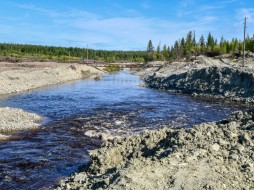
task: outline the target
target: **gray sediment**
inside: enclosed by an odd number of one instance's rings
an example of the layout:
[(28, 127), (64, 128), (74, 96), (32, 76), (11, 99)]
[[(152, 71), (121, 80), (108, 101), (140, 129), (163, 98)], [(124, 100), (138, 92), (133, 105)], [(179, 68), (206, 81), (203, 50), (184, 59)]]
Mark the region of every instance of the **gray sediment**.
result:
[(98, 79), (105, 73), (97, 69), (89, 66), (78, 64), (67, 65), (65, 64), (59, 64), (55, 67), (39, 68), (26, 68), (13, 70), (9, 70), (0, 72), (0, 95), (6, 95), (30, 90), (46, 86), (63, 83), (69, 81), (80, 79)]
[(193, 69), (189, 71), (183, 73), (177, 74), (170, 74), (165, 77), (161, 77), (155, 73), (151, 76), (149, 76), (144, 79), (145, 83), (148, 87), (182, 93), (191, 94), (195, 96), (200, 96), (213, 98), (228, 99), (228, 100), (252, 103), (254, 102), (254, 73), (244, 70), (226, 67), (206, 67), (208, 68), (197, 69)]
[(5, 140), (9, 138), (10, 136), (11, 135), (6, 135), (6, 132), (11, 132), (20, 130), (33, 129), (37, 128), (38, 126), (38, 122), (42, 121), (43, 118), (40, 116), (34, 113), (27, 112), (21, 109), (5, 107), (6, 108), (0, 108), (0, 133), (0, 140)]
[(230, 115), (227, 119), (217, 122), (203, 123), (188, 129), (164, 129), (157, 131), (144, 132), (140, 135), (127, 137), (123, 139), (117, 139), (112, 142), (105, 142), (100, 149), (96, 150), (90, 151), (91, 160), (90, 165), (69, 177), (61, 181), (56, 189), (156, 189), (250, 189), (254, 188), (254, 140), (254, 110), (252, 109), (245, 113), (241, 112), (236, 112)]

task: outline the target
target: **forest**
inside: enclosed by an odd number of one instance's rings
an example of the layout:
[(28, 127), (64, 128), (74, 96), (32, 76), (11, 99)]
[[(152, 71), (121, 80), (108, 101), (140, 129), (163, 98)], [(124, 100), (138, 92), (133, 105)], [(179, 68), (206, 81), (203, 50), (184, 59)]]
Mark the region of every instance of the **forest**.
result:
[[(202, 35), (199, 40), (196, 39), (195, 32), (189, 31), (185, 38), (184, 37), (176, 41), (175, 41), (174, 45), (170, 46), (165, 45), (161, 48), (160, 43), (155, 50), (155, 47), (150, 39), (147, 46), (147, 52), (145, 56), (145, 61), (164, 60), (179, 60), (183, 58), (189, 59), (194, 56), (203, 55), (210, 57), (213, 57), (225, 54), (232, 54), (236, 56), (241, 56), (243, 51), (243, 42), (234, 37), (232, 40), (226, 40), (222, 37), (219, 41), (213, 37), (210, 32), (206, 38)], [(254, 52), (254, 34), (251, 38), (248, 34), (245, 41), (246, 42), (245, 47), (246, 51)]]
[(83, 48), (71, 47), (64, 47), (46, 46), (36, 45), (20, 44), (0, 43), (0, 56), (6, 56), (19, 58), (32, 56), (37, 57), (43, 59), (47, 59), (61, 61), (65, 62), (69, 61), (87, 59), (87, 54), (89, 60), (95, 60), (109, 62), (114, 62), (118, 61), (125, 62), (125, 61), (132, 62), (144, 62), (144, 57), (146, 53), (145, 51), (118, 51), (96, 50)]
[[(190, 59), (194, 56), (203, 55), (210, 57), (212, 57), (224, 54), (233, 54), (241, 57), (243, 49), (243, 42), (234, 37), (232, 40), (225, 40), (222, 36), (219, 41), (213, 37), (210, 32), (205, 38), (202, 34), (198, 41), (194, 31), (189, 31), (185, 38), (183, 37), (176, 41), (173, 45), (169, 46), (165, 44), (161, 48), (161, 43), (155, 48), (151, 40), (148, 40), (147, 49), (143, 51), (118, 51), (98, 50), (73, 47), (62, 47), (48, 46), (36, 45), (20, 44), (0, 43), (0, 56), (20, 58), (25, 57), (37, 57), (43, 61), (44, 59), (55, 60), (65, 62), (86, 59), (88, 54), (88, 60), (94, 60), (103, 61), (111, 63), (116, 62), (142, 62), (140, 63), (151, 61), (170, 61), (179, 60), (183, 58)], [(251, 38), (248, 34), (246, 40), (246, 51), (254, 52), (254, 34)]]

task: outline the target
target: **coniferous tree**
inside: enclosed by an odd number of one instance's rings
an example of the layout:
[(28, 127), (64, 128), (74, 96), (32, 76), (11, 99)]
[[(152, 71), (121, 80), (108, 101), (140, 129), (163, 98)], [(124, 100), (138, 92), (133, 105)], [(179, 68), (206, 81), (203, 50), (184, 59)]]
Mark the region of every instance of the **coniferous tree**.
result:
[(153, 44), (151, 40), (149, 40), (148, 43), (147, 48), (147, 52), (145, 56), (144, 57), (145, 62), (154, 61), (154, 48)]
[(153, 52), (154, 51), (154, 47), (152, 41), (153, 40), (149, 40), (147, 47), (147, 52)]
[(179, 42), (177, 41), (176, 40), (172, 51), (173, 53), (173, 57), (178, 60), (179, 58)]
[(164, 61), (168, 59), (169, 59), (169, 52), (167, 48), (167, 46), (165, 43), (163, 46), (162, 53)]
[(158, 60), (162, 60), (162, 57), (160, 43), (157, 47), (156, 52), (156, 59)]
[(199, 42), (200, 47), (200, 51), (203, 56), (205, 53), (205, 40), (203, 35), (201, 35)]

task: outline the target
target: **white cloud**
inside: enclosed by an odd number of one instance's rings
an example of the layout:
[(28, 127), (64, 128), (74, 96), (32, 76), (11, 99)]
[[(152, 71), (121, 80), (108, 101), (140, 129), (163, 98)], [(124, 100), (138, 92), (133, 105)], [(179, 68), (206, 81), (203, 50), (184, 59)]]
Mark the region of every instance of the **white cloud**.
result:
[[(31, 15), (36, 14), (44, 15), (47, 21), (38, 23), (21, 22), (14, 26), (10, 25), (14, 31), (13, 32), (17, 37), (16, 39), (22, 38), (23, 40), (38, 41), (40, 40), (42, 44), (51, 43), (48, 45), (55, 45), (74, 46), (85, 47), (88, 42), (89, 47), (99, 49), (121, 49), (125, 50), (134, 49), (145, 49), (147, 42), (151, 39), (155, 46), (160, 42), (163, 44), (172, 45), (174, 41), (186, 35), (188, 31), (195, 29), (197, 41), (201, 34), (207, 35), (209, 31), (218, 38), (223, 35), (225, 36), (230, 35), (234, 36), (242, 31), (235, 30), (236, 26), (233, 26), (234, 20), (225, 23), (220, 21), (226, 17), (221, 18), (213, 11), (222, 7), (222, 4), (213, 6), (206, 5), (195, 7), (194, 1), (190, 0), (186, 0), (181, 2), (179, 6), (183, 8), (178, 11), (179, 19), (166, 19), (152, 18), (145, 17), (139, 12), (134, 9), (125, 9), (121, 15), (112, 15), (107, 17), (102, 17), (102, 15), (70, 8), (64, 12), (59, 10), (49, 9), (31, 4), (28, 5), (24, 4), (15, 6), (26, 10), (31, 11)], [(254, 9), (239, 9), (237, 19), (242, 18), (245, 14), (248, 18), (248, 23), (253, 22), (254, 14)], [(143, 1), (143, 8), (149, 8), (149, 1)], [(194, 6), (190, 8), (187, 6)]]

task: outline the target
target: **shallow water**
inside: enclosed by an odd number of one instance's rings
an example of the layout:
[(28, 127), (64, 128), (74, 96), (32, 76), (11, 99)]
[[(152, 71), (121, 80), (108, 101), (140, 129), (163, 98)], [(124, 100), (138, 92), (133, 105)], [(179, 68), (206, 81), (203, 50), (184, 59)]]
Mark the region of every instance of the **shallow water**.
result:
[(7, 142), (0, 143), (0, 189), (45, 189), (51, 187), (60, 178), (64, 177), (77, 170), (78, 167), (88, 162), (89, 158), (86, 150), (97, 148), (100, 144), (100, 140), (86, 137), (83, 133), (90, 129), (95, 129), (106, 128), (110, 129), (116, 127), (116, 121), (121, 121), (124, 126), (121, 130), (132, 131), (140, 131), (147, 129), (160, 128), (164, 126), (169, 126), (188, 127), (196, 123), (219, 120), (226, 117), (231, 111), (246, 109), (239, 105), (231, 105), (220, 102), (199, 100), (188, 96), (180, 96), (138, 86), (142, 81), (136, 76), (132, 75), (126, 71), (122, 71), (117, 73), (105, 75), (102, 80), (97, 81), (89, 80), (81, 80), (40, 89), (33, 91), (11, 96), (0, 98), (0, 106), (16, 107), (40, 114), (46, 118), (43, 125), (39, 130), (28, 131), (16, 133), (17, 138)]

